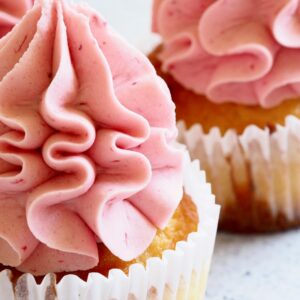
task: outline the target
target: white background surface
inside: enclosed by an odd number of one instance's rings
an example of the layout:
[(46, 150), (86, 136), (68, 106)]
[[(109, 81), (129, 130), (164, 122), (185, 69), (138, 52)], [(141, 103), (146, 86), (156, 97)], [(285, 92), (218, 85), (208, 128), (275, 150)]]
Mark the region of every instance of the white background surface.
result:
[[(207, 293), (207, 300), (300, 300), (300, 231), (292, 231), (288, 233), (266, 236), (241, 236), (222, 234), (218, 235), (215, 253)], [(131, 42), (145, 52), (148, 51), (155, 40), (150, 33), (150, 24), (151, 0), (87, 0), (87, 2), (99, 10), (104, 17), (109, 21), (111, 25)]]

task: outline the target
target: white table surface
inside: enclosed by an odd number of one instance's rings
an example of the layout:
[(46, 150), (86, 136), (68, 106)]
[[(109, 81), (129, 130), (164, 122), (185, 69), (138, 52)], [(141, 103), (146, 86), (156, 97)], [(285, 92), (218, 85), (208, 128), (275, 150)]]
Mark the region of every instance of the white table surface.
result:
[(207, 292), (206, 300), (300, 300), (300, 230), (285, 233), (262, 236), (246, 236), (223, 234), (218, 235)]
[[(206, 299), (211, 300), (300, 300), (300, 231), (290, 231), (292, 232), (266, 236), (246, 236), (223, 234), (218, 235), (211, 273), (209, 281)], [(150, 33), (150, 24), (151, 0), (85, 0), (95, 8), (98, 9), (114, 28), (144, 52), (148, 52), (157, 40)], [(78, 3), (80, 0), (73, 0)]]

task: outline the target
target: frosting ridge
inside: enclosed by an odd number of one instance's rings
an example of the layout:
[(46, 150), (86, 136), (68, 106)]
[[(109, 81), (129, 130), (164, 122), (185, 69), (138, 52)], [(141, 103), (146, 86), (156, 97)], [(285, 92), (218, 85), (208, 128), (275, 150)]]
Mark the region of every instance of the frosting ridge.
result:
[(2, 0), (1, 2), (0, 19), (0, 37), (4, 36), (7, 33), (16, 25), (26, 12), (26, 11), (32, 7), (33, 3), (34, 0), (19, 0), (15, 1), (7, 0)]
[(263, 1), (231, 0), (219, 0), (215, 1), (207, 0), (196, 1), (192, 0), (155, 0), (153, 10), (153, 30), (159, 33), (163, 39), (163, 49), (160, 57), (163, 63), (163, 70), (170, 73), (185, 87), (197, 93), (204, 94), (212, 101), (219, 103), (226, 102), (233, 102), (248, 105), (260, 105), (267, 108), (279, 105), (282, 101), (298, 97), (300, 93), (299, 48), (300, 44), (299, 9), (300, 2), (296, 0)]
[[(43, 1), (39, 0), (6, 39), (0, 41), (0, 55), (9, 59), (0, 61), (0, 96), (0, 121), (3, 128), (0, 137), (0, 212), (7, 216), (0, 221), (0, 245), (3, 250), (0, 254), (0, 263), (16, 267), (21, 271), (41, 275), (51, 272), (63, 272), (92, 269), (101, 259), (98, 254), (97, 242), (103, 242), (113, 254), (124, 260), (130, 260), (141, 254), (151, 242), (158, 228), (163, 228), (177, 207), (182, 195), (182, 153), (171, 146), (176, 136), (175, 109), (166, 85), (157, 75), (147, 59), (113, 32), (101, 16), (87, 6), (71, 5), (61, 0)], [(18, 51), (11, 56), (8, 49), (19, 44)], [(12, 224), (10, 220), (19, 220)]]

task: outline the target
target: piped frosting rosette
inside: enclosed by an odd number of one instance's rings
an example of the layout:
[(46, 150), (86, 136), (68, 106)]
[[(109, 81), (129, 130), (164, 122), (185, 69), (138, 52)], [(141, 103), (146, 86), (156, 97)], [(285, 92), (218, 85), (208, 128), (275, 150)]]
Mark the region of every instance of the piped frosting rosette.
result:
[(182, 153), (170, 145), (176, 137), (175, 110), (168, 89), (146, 58), (114, 33), (97, 13), (84, 6), (70, 5), (65, 1), (57, 0), (44, 1), (39, 0), (6, 38), (0, 41), (0, 117), (1, 125), (0, 148), (0, 263), (36, 275), (41, 275), (51, 272), (86, 270), (96, 266), (102, 258), (98, 256), (97, 243), (103, 242), (113, 254), (124, 260), (130, 260), (141, 254), (151, 242), (158, 228), (163, 228), (177, 207), (182, 195)]
[(206, 95), (212, 101), (219, 103), (228, 101), (246, 105), (260, 105), (267, 108), (276, 106), (284, 100), (299, 97), (300, 91), (300, 40), (299, 13), (300, 9), (298, 0), (258, 0), (254, 1), (242, 0), (198, 0), (155, 0), (154, 7), (153, 24), (154, 30), (163, 37), (163, 49), (160, 57), (163, 63), (163, 69), (171, 74), (185, 87), (197, 93)]
[(7, 33), (12, 29), (15, 24), (19, 22), (19, 21), (23, 16), (26, 12), (27, 10), (31, 8), (33, 4), (33, 0), (1, 0), (0, 3), (0, 37), (4, 36)]

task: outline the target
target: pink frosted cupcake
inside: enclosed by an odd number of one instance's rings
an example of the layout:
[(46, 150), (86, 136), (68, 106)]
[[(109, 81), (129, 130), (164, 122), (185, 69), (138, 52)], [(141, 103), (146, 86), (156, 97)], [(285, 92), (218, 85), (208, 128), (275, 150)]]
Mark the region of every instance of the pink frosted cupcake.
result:
[(187, 145), (192, 157), (200, 160), (219, 202), (222, 206), (222, 211), (220, 224), (223, 229), (248, 232), (259, 231), (267, 232), (291, 228), (300, 225), (300, 161), (299, 156), (300, 142), (299, 138), (300, 124), (300, 63), (299, 1), (285, 0), (250, 1), (245, 0), (154, 0), (153, 28), (163, 39), (161, 46), (152, 54), (151, 58), (157, 69), (167, 81), (177, 108), (177, 119), (186, 123), (181, 128), (180, 140)]
[(6, 299), (91, 299), (169, 299), (174, 297), (196, 299), (203, 296), (213, 248), (219, 210), (196, 162), (190, 163), (189, 156), (173, 145), (177, 134), (175, 118), (175, 108), (166, 85), (146, 58), (117, 35), (98, 14), (87, 6), (72, 5), (62, 0), (40, 0), (0, 43), (0, 119), (1, 123), (0, 148), (0, 265), (0, 294)]

